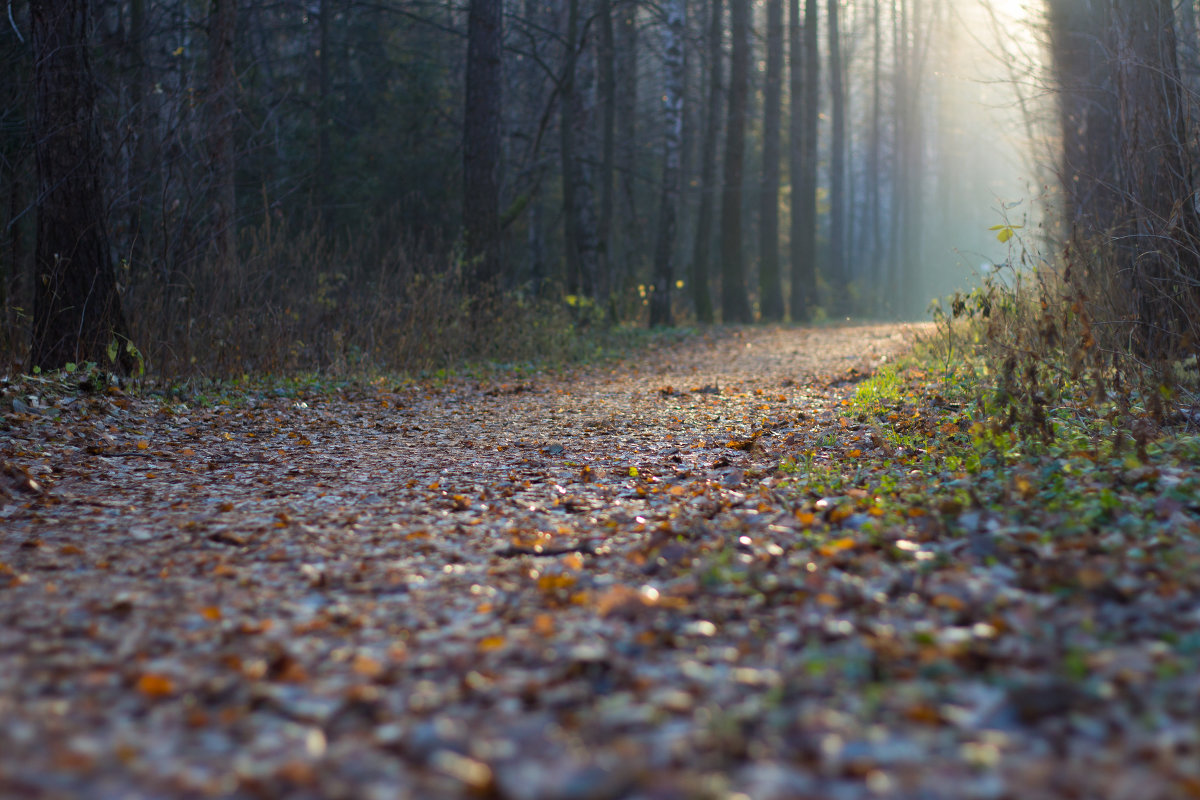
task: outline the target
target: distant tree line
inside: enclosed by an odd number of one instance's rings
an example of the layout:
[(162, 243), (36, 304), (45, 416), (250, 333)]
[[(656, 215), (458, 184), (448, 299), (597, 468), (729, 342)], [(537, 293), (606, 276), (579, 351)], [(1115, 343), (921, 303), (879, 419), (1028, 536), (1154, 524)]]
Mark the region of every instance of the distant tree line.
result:
[[(683, 316), (703, 321), (811, 320), (820, 315), (916, 316), (930, 294), (930, 231), (963, 221), (954, 193), (972, 166), (948, 84), (933, 67), (957, 46), (948, 0), (513, 0), (508, 1), (346, 0), (30, 0), (14, 3), (3, 34), (0, 133), (0, 285), (7, 353), (32, 338), (31, 367), (100, 358), (139, 333), (183, 342), (204, 314), (229, 307), (254, 326), (256, 302), (283, 320), (298, 313), (285, 294), (302, 285), (318, 313), (364, 273), (332, 264), (313, 266), (312, 253), (348, 252), (404, 277), (399, 286), (450, 274), (464, 296), (558, 297), (582, 315), (669, 324)], [(1053, 73), (1061, 94), (1062, 172), (1073, 237), (1094, 249), (1102, 237), (1129, 267), (1133, 315), (1147, 321), (1146, 342), (1191, 331), (1195, 280), (1194, 115), (1185, 99), (1196, 76), (1194, 7), (1165, 0), (1047, 0)], [(209, 321), (207, 330), (231, 348), (240, 330)], [(282, 236), (309, 243), (287, 252)]]

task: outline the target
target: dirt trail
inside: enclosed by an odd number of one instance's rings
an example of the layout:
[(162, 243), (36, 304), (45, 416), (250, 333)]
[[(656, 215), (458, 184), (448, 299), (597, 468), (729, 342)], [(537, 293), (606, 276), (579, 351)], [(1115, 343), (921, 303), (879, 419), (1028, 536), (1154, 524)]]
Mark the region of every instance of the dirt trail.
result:
[[(814, 330), (752, 329), (669, 347), (632, 365), (431, 386), (380, 384), (331, 395), (270, 396), (208, 408), (114, 394), (29, 398), (5, 416), (0, 455), (6, 463), (0, 520), (0, 796), (113, 798), (180, 796), (403, 798), (480, 793), (509, 798), (700, 797), (736, 787), (756, 798), (833, 791), (850, 798), (884, 789), (925, 758), (926, 747), (900, 741), (860, 774), (826, 752), (856, 700), (822, 705), (823, 680), (798, 684), (788, 658), (830, 623), (809, 607), (788, 606), (773, 570), (804, 533), (776, 466), (813, 446), (814, 422), (828, 423), (857, 381), (906, 348), (912, 328), (877, 326)], [(789, 723), (757, 730), (769, 715), (784, 713)]]

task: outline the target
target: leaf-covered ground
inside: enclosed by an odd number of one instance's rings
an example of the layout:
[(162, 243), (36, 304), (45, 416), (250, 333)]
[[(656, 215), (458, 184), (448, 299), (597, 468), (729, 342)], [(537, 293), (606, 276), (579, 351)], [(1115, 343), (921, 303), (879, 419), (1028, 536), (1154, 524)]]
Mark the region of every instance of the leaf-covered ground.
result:
[(0, 797), (53, 797), (606, 798), (1170, 798), (1200, 796), (1200, 529), (1195, 446), (1142, 433), (1125, 447), (1102, 423), (1071, 427), (1073, 409), (1055, 409), (1065, 434), (1027, 453), (958, 385), (922, 371), (887, 366), (907, 349), (911, 329), (879, 326), (816, 330), (754, 329), (695, 338), (629, 362), (562, 373), (250, 392), (217, 400), (77, 390), (60, 378), (8, 379), (0, 390)]

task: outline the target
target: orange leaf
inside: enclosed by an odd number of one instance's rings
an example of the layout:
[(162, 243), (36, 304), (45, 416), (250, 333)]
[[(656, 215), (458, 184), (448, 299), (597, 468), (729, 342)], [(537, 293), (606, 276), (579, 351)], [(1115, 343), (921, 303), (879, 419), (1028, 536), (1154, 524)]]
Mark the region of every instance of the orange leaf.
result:
[(962, 611), (965, 607), (965, 603), (959, 598), (953, 595), (944, 593), (938, 593), (932, 599), (932, 604), (936, 607), (943, 608), (954, 611)]
[(202, 609), (201, 614), (204, 618), (210, 621), (219, 621), (222, 617), (222, 612), (220, 608), (216, 606), (210, 606)]
[(381, 662), (364, 654), (359, 654), (354, 658), (353, 665), (353, 670), (358, 674), (368, 678), (378, 678), (384, 671), (384, 667)]
[(904, 716), (914, 722), (932, 725), (936, 725), (942, 723), (942, 717), (938, 709), (931, 705), (925, 704), (919, 704), (908, 708), (904, 712)]
[(538, 588), (545, 593), (551, 593), (561, 589), (568, 589), (574, 586), (577, 580), (574, 576), (568, 575), (562, 575), (549, 574), (541, 576), (538, 580)]
[(148, 697), (157, 698), (165, 697), (174, 693), (175, 687), (171, 679), (164, 675), (152, 673), (146, 673), (139, 678), (137, 684), (137, 690)]

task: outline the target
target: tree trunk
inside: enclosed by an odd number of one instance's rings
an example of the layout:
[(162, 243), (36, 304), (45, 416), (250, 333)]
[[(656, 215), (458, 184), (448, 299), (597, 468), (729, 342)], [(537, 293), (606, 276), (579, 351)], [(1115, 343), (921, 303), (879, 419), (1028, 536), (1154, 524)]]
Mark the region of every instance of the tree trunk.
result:
[(476, 291), (486, 293), (495, 287), (501, 276), (500, 235), (500, 190), (502, 58), (502, 0), (470, 0), (468, 21), (466, 96), (463, 141), (464, 196), (463, 205), (464, 244)]
[(596, 261), (597, 250), (595, 209), (592, 195), (589, 171), (579, 151), (581, 147), (580, 134), (586, 134), (589, 126), (589, 108), (585, 97), (591, 77), (589, 70), (580, 69), (580, 0), (568, 0), (567, 9), (566, 51), (560, 103), (560, 125), (563, 192), (563, 207), (568, 293), (574, 295), (581, 293), (589, 297), (595, 297)]
[(1198, 42), (1197, 18), (1195, 4), (1195, 0), (1180, 0), (1179, 5), (1178, 16), (1179, 32), (1178, 55), (1179, 68), (1184, 75), (1190, 79), (1189, 83), (1194, 91), (1194, 81), (1200, 69), (1197, 56)]
[(1107, 48), (1112, 27), (1110, 0), (1049, 0), (1050, 43), (1058, 95), (1059, 122), (1063, 137), (1060, 172), (1064, 191), (1064, 223), (1071, 238), (1092, 246), (1105, 237), (1116, 222), (1120, 200), (1116, 173), (1117, 107)]
[(217, 287), (228, 287), (233, 278), (236, 259), (236, 210), (234, 128), (236, 114), (233, 54), (237, 15), (237, 0), (212, 0), (208, 23), (209, 59), (209, 116), (207, 134), (212, 183), (211, 200)]
[(881, 223), (881, 187), (882, 177), (880, 171), (882, 140), (881, 77), (882, 45), (882, 22), (879, 0), (873, 0), (872, 11), (873, 25), (871, 125), (868, 149), (868, 164), (866, 225), (868, 241), (868, 266), (865, 290), (868, 307), (873, 314), (879, 314), (881, 298), (880, 293), (883, 277), (880, 268), (882, 258)]
[(732, 39), (729, 97), (727, 120), (721, 224), (722, 282), (722, 320), (727, 323), (745, 323), (753, 320), (747, 296), (742, 249), (742, 206), (747, 94), (749, 90), (749, 0), (730, 0), (731, 33)]
[(709, 276), (709, 251), (713, 239), (712, 234), (714, 203), (716, 188), (716, 157), (721, 117), (722, 71), (723, 0), (710, 0), (710, 20), (707, 45), (708, 49), (709, 80), (705, 127), (701, 150), (700, 202), (698, 210), (692, 259), (691, 282), (692, 300), (698, 321), (708, 324), (714, 322), (714, 309), (711, 296)]
[(886, 310), (896, 318), (902, 314), (903, 277), (905, 266), (903, 254), (907, 252), (906, 235), (907, 194), (910, 175), (908, 159), (908, 86), (906, 72), (908, 61), (908, 32), (905, 0), (893, 1), (893, 155), (896, 163), (891, 185), (889, 234), (890, 238), (887, 260), (885, 300)]
[(88, 53), (88, 3), (84, 0), (32, 0), (30, 5), (35, 66), (35, 107), (34, 132), (39, 190), (38, 194), (31, 366), (58, 368), (69, 362), (91, 361), (107, 365), (110, 344), (127, 336), (109, 250), (101, 178), (102, 148), (95, 115), (96, 89)]
[(1200, 237), (1187, 150), (1189, 139), (1176, 50), (1174, 9), (1170, 0), (1051, 0), (1049, 7), (1051, 50), (1058, 87), (1063, 140), (1062, 183), (1074, 258), (1072, 278), (1091, 291), (1108, 287), (1113, 294), (1110, 311), (1132, 320), (1132, 330), (1122, 334), (1141, 357), (1153, 360), (1192, 354), (1200, 335), (1195, 313), (1200, 304), (1200, 257), (1196, 256)]
[(603, 294), (605, 286), (600, 274), (600, 243), (598, 237), (598, 218), (595, 197), (594, 165), (597, 160), (594, 111), (596, 103), (595, 49), (584, 48), (582, 37), (575, 72), (574, 90), (571, 96), (574, 142), (573, 178), (577, 219), (576, 224), (583, 293), (605, 304), (607, 298)]
[(576, 211), (574, 168), (573, 96), (575, 92), (576, 54), (576, 43), (578, 24), (578, 0), (568, 0), (566, 28), (564, 43), (564, 67), (561, 81), (559, 129), (560, 133), (561, 189), (563, 201), (564, 259), (566, 271), (565, 284), (568, 295), (578, 295), (580, 288), (580, 263)]
[(927, 36), (923, 38), (922, 19), (923, 0), (911, 0), (909, 23), (908, 64), (904, 72), (907, 76), (904, 113), (906, 149), (904, 159), (906, 174), (904, 186), (903, 220), (902, 225), (904, 232), (902, 294), (903, 300), (902, 317), (914, 318), (925, 310), (920, 296), (922, 268), (924, 193), (925, 176), (924, 155), (924, 122), (920, 107), (922, 88), (923, 58)]
[(616, 259), (610, 258), (611, 284), (614, 291), (623, 294), (629, 277), (635, 273), (635, 263), (642, 250), (642, 223), (638, 214), (635, 177), (638, 146), (636, 121), (638, 104), (638, 4), (632, 0), (622, 0), (617, 6), (615, 82), (617, 87), (615, 102), (617, 137), (615, 152), (619, 197), (614, 210), (621, 233), (613, 242), (618, 255)]
[(598, 52), (598, 84), (602, 116), (601, 122), (600, 205), (597, 229), (598, 250), (599, 294), (607, 298), (611, 276), (611, 247), (614, 200), (615, 131), (616, 107), (615, 45), (612, 0), (597, 0), (597, 18), (600, 29), (600, 38)]
[(145, 62), (146, 16), (145, 0), (132, 0), (130, 4), (130, 25), (128, 43), (128, 68), (130, 72), (129, 97), (130, 104), (129, 111), (130, 125), (128, 159), (128, 176), (129, 206), (126, 219), (129, 227), (127, 249), (131, 264), (141, 267), (150, 226), (143, 197), (146, 193), (148, 174), (147, 140), (150, 135), (145, 106), (146, 100), (147, 67)]
[(830, 219), (828, 280), (834, 295), (833, 305), (839, 314), (847, 311), (847, 284), (848, 280), (845, 248), (846, 244), (846, 121), (839, 19), (839, 0), (828, 0), (827, 13), (828, 54), (830, 77), (831, 109), (832, 113), (830, 151)]
[[(799, 0), (791, 0), (793, 39), (792, 65), (793, 187), (791, 318), (798, 322), (810, 320), (816, 300), (816, 263), (817, 259), (816, 202), (818, 150), (819, 78), (818, 27), (817, 0), (806, 0), (802, 46), (796, 47), (800, 43)], [(800, 103), (796, 102), (797, 83), (803, 81)]]
[(1117, 253), (1119, 257), (1117, 267), (1125, 272), (1138, 325), (1136, 345), (1145, 356), (1160, 358), (1192, 355), (1200, 321), (1191, 316), (1200, 306), (1200, 272), (1196, 247), (1200, 239), (1187, 154), (1186, 118), (1177, 63), (1174, 14), (1171, 0), (1113, 0), (1115, 83), (1118, 91), (1119, 171), (1124, 206), (1119, 220)]
[[(526, 237), (527, 245), (526, 263), (529, 271), (521, 278), (527, 278), (529, 288), (535, 296), (542, 296), (548, 276), (545, 240), (544, 205), (544, 193), (535, 189), (541, 181), (539, 177), (534, 179), (534, 187), (526, 219), (527, 225)], [(545, 78), (536, 58), (525, 58), (520, 67), (521, 100), (524, 118), (531, 120), (538, 119), (545, 106)], [(533, 26), (541, 24), (553, 27), (551, 23), (543, 22), (544, 14), (540, 13), (541, 3), (537, 0), (524, 0), (523, 5), (525, 24)], [(539, 135), (530, 146), (529, 159), (535, 158)], [(541, 166), (534, 166), (535, 173), (540, 174)]]
[(665, 74), (664, 111), (664, 166), (660, 202), (659, 221), (655, 252), (655, 273), (650, 306), (650, 325), (655, 326), (672, 324), (671, 294), (679, 196), (684, 96), (684, 64), (683, 51), (685, 32), (686, 10), (685, 0), (667, 0), (664, 5), (666, 24), (664, 32), (664, 66)]
[(767, 0), (767, 57), (764, 101), (760, 227), (760, 255), (759, 288), (761, 313), (764, 320), (777, 321), (783, 318), (784, 312), (779, 253), (779, 208), (783, 53), (783, 0)]
[(320, 0), (319, 10), (318, 97), (316, 108), (317, 144), (316, 197), (318, 216), (326, 225), (330, 220), (332, 203), (329, 188), (332, 181), (330, 131), (332, 124), (331, 54), (332, 44), (330, 34), (334, 0)]

